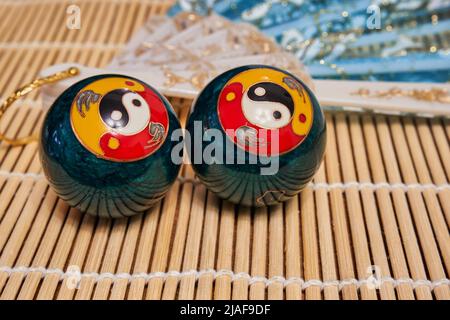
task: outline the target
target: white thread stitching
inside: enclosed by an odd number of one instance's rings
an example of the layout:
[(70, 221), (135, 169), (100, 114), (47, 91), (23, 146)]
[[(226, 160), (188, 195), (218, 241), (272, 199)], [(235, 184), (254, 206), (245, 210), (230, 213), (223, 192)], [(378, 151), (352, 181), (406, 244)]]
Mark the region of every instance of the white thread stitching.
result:
[(16, 178), (23, 179), (30, 178), (36, 180), (40, 180), (45, 178), (46, 177), (42, 174), (31, 173), (27, 173), (9, 172), (0, 170), (0, 176), (8, 178)]
[[(21, 100), (17, 102), (17, 104), (18, 106), (23, 105), (31, 107), (39, 108), (43, 108), (43, 106), (42, 101), (38, 100), (28, 99), (21, 99)], [(6, 100), (4, 97), (0, 97), (0, 101), (2, 102)]]
[[(340, 183), (342, 182), (334, 183), (309, 183), (308, 186), (314, 190), (324, 189), (328, 192), (335, 189), (340, 189), (344, 190), (354, 188), (356, 188), (360, 191), (366, 189), (374, 191), (381, 189), (385, 189), (392, 191), (400, 189), (406, 192), (410, 190), (417, 190), (421, 192), (428, 190), (432, 190), (436, 192), (440, 192), (446, 190), (450, 190), (450, 184), (448, 183), (438, 185), (434, 184), (417, 184), (419, 183), (410, 184), (398, 183), (390, 184), (386, 182), (375, 183), (369, 182), (362, 182), (352, 181), (354, 182)], [(11, 172), (2, 170), (0, 170), (0, 176), (8, 178), (18, 178), (22, 179), (31, 178), (35, 180), (40, 180), (45, 178), (44, 174)], [(176, 178), (182, 183), (190, 183), (199, 184), (200, 180), (182, 177)]]
[(375, 183), (369, 182), (363, 182), (353, 181), (344, 183), (340, 182), (334, 183), (310, 183), (308, 186), (312, 187), (314, 190), (325, 189), (328, 191), (335, 189), (347, 189), (356, 188), (359, 190), (369, 189), (374, 191), (380, 189), (387, 189), (391, 191), (398, 189), (405, 191), (416, 189), (422, 192), (428, 190), (433, 190), (439, 192), (450, 188), (450, 184), (447, 183), (438, 185), (434, 184), (422, 184), (414, 183), (410, 184), (400, 183), (395, 183), (391, 184), (386, 182)]
[[(71, 271), (64, 272), (62, 269), (47, 269), (43, 267), (26, 267), (22, 266), (10, 268), (12, 267), (2, 266), (0, 271), (8, 274), (9, 276), (14, 273), (22, 273), (26, 276), (32, 273), (40, 273), (42, 278), (49, 275), (58, 275), (60, 282), (70, 277), (93, 278), (97, 282), (107, 279), (114, 281), (125, 280), (129, 282), (134, 280), (143, 279), (147, 282), (153, 279), (161, 279), (165, 281), (168, 277), (173, 277), (179, 279), (187, 277), (195, 277), (196, 282), (200, 277), (209, 275), (216, 279), (224, 276), (229, 277), (231, 282), (239, 280), (247, 280), (249, 285), (257, 283), (262, 283), (267, 287), (273, 284), (278, 283), (286, 287), (293, 284), (297, 284), (304, 290), (310, 287), (318, 287), (322, 290), (328, 287), (336, 287), (340, 290), (348, 286), (354, 285), (358, 288), (373, 283), (368, 279), (359, 279), (330, 280), (324, 281), (317, 279), (305, 280), (298, 277), (292, 277), (287, 279), (282, 276), (275, 276), (268, 278), (261, 276), (252, 276), (245, 272), (235, 273), (231, 270), (222, 269), (220, 270), (209, 269), (201, 270), (189, 270), (181, 272), (177, 271), (142, 273), (128, 274), (130, 273), (102, 273), (90, 272), (78, 273)], [(378, 282), (379, 286), (389, 283), (396, 287), (402, 285), (408, 285), (415, 289), (422, 286), (427, 287), (433, 290), (438, 287), (446, 285), (450, 287), (450, 279), (446, 278), (433, 281), (426, 279), (421, 279), (415, 280), (411, 278), (405, 278), (395, 279), (391, 277), (383, 277)]]
[(27, 42), (0, 42), (0, 49), (52, 49), (56, 48), (65, 49), (90, 49), (113, 50), (119, 50), (123, 48), (123, 44), (114, 44), (99, 42), (87, 42), (81, 43), (61, 42), (39, 41), (29, 41)]

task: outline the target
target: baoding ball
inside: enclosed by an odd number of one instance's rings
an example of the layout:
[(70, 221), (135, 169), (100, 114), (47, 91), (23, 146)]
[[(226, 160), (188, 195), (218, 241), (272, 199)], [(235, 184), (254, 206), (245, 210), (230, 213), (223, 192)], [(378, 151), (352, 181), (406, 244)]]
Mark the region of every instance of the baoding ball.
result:
[(209, 189), (220, 197), (236, 204), (251, 206), (261, 206), (277, 204), (290, 198), (299, 193), (311, 179), (321, 164), (326, 144), (326, 124), (323, 113), (312, 91), (300, 80), (290, 73), (273, 67), (261, 65), (250, 65), (236, 68), (219, 75), (207, 85), (194, 102), (187, 123), (185, 139), (188, 153), (196, 175)]
[(93, 215), (113, 218), (133, 215), (145, 211), (162, 198), (179, 173), (180, 165), (171, 160), (171, 152), (175, 142), (171, 141), (170, 136), (173, 130), (180, 129), (180, 124), (174, 111), (168, 101), (149, 85), (136, 79), (121, 75), (100, 75), (87, 78), (71, 86), (59, 96), (49, 110), (43, 124), (40, 142), (40, 156), (44, 171), (50, 185), (60, 197), (71, 206)]

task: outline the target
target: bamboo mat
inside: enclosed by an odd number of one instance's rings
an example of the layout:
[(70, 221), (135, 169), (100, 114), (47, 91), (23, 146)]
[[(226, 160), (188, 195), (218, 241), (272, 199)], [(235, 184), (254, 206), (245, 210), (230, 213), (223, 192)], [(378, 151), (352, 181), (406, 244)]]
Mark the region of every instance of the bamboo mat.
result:
[[(121, 220), (97, 219), (70, 208), (50, 190), (42, 173), (35, 143), (22, 147), (0, 146), (0, 299), (327, 299), (450, 299), (449, 277), (450, 267), (450, 186), (450, 122), (446, 120), (335, 113), (327, 113), (328, 141), (325, 161), (312, 183), (297, 197), (281, 205), (253, 210), (222, 202), (196, 181), (190, 167), (186, 167), (163, 201), (143, 215)], [(149, 15), (164, 14), (170, 3), (150, 1), (74, 1), (81, 7), (82, 25), (80, 31), (65, 28), (67, 1), (35, 1), (0, 2), (0, 92), (3, 97), (20, 85), (33, 79), (42, 68), (56, 63), (73, 61), (90, 66), (105, 66)], [(0, 127), (11, 136), (22, 136), (37, 130), (43, 117), (42, 107), (36, 95), (15, 105), (4, 117)], [(182, 121), (186, 118), (191, 101), (172, 99)], [(367, 281), (371, 270), (375, 270), (375, 281)]]

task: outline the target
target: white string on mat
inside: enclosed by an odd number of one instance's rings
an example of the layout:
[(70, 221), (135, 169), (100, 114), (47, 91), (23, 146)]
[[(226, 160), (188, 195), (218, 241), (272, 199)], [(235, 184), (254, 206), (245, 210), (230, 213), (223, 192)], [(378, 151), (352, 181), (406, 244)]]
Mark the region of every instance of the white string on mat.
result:
[[(18, 101), (17, 106), (22, 105), (29, 106), (27, 107), (43, 108), (43, 105), (41, 100), (25, 99), (20, 99), (22, 100)], [(0, 101), (2, 102), (6, 100), (5, 98), (1, 97), (0, 96)]]
[(123, 48), (123, 44), (112, 44), (101, 42), (85, 42), (81, 43), (71, 42), (63, 42), (41, 41), (29, 41), (25, 42), (0, 42), (0, 49), (56, 49), (90, 49), (113, 50), (119, 50)]
[(359, 190), (369, 189), (374, 190), (383, 189), (387, 189), (390, 191), (401, 189), (406, 192), (406, 191), (415, 189), (422, 192), (428, 190), (432, 190), (438, 192), (445, 190), (450, 190), (450, 184), (447, 183), (438, 185), (434, 184), (424, 184), (414, 183), (410, 184), (400, 183), (395, 183), (381, 182), (377, 183), (352, 181), (343, 183), (342, 182), (332, 183), (310, 183), (309, 186), (315, 190), (321, 189), (325, 189), (329, 191), (333, 189), (347, 189), (356, 188)]
[[(113, 281), (126, 280), (129, 282), (139, 279), (143, 279), (147, 282), (153, 279), (160, 279), (175, 278), (180, 279), (188, 277), (194, 277), (196, 281), (201, 277), (209, 275), (215, 279), (226, 276), (230, 277), (231, 283), (240, 280), (246, 280), (251, 285), (257, 283), (263, 283), (267, 287), (273, 284), (277, 283), (281, 284), (285, 287), (295, 284), (299, 285), (303, 290), (312, 287), (320, 287), (322, 291), (326, 287), (336, 287), (340, 290), (348, 286), (353, 285), (359, 288), (365, 285), (374, 285), (374, 279), (358, 279), (354, 278), (341, 280), (331, 280), (325, 281), (317, 279), (304, 280), (303, 278), (297, 277), (286, 278), (282, 276), (276, 276), (269, 278), (261, 276), (251, 276), (250, 274), (242, 272), (236, 273), (231, 270), (222, 269), (218, 270), (213, 269), (180, 271), (157, 272), (145, 273), (108, 273), (64, 271), (60, 269), (48, 269), (44, 267), (12, 267), (2, 266), (0, 271), (8, 274), (21, 273), (25, 276), (32, 273), (41, 273), (42, 277), (53, 275), (57, 275), (60, 281), (70, 278), (77, 277), (81, 280), (81, 278), (93, 278), (96, 283), (107, 278)], [(403, 285), (408, 285), (415, 289), (416, 288), (425, 286), (433, 290), (438, 287), (446, 285), (450, 287), (450, 279), (446, 278), (432, 281), (427, 279), (421, 279), (403, 278), (397, 279), (390, 277), (383, 277), (375, 281), (377, 287), (389, 283), (396, 287)]]
[[(440, 192), (446, 190), (450, 190), (450, 184), (448, 183), (436, 185), (437, 184), (424, 184), (414, 183), (412, 184), (396, 183), (391, 184), (386, 182), (375, 183), (369, 182), (362, 182), (355, 181), (343, 183), (339, 182), (335, 183), (309, 183), (307, 187), (317, 190), (324, 189), (328, 191), (335, 189), (348, 190), (346, 189), (356, 188), (359, 190), (369, 189), (375, 191), (379, 189), (385, 189), (392, 191), (400, 189), (406, 192), (410, 190), (418, 190), (422, 192), (429, 190)], [(0, 170), (0, 177), (25, 179), (30, 178), (36, 180), (46, 179), (45, 178), (44, 174), (30, 173), (22, 173)], [(197, 184), (202, 183), (197, 179), (181, 177), (181, 176), (177, 178), (180, 183), (192, 183)]]
[(32, 173), (26, 173), (12, 172), (4, 171), (0, 170), (0, 177), (12, 178), (16, 178), (23, 179), (31, 178), (35, 180), (41, 180), (45, 178), (46, 177), (42, 174)]

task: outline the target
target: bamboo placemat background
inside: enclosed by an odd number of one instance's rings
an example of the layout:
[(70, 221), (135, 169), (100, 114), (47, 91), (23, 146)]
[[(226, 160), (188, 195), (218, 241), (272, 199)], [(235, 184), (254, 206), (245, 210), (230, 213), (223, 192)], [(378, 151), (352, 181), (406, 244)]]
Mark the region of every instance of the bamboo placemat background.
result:
[[(182, 174), (163, 201), (145, 214), (122, 220), (97, 219), (70, 208), (55, 196), (42, 175), (35, 142), (24, 147), (0, 146), (0, 299), (171, 299), (175, 298), (222, 299), (450, 299), (449, 277), (450, 267), (450, 187), (450, 124), (449, 120), (328, 113), (328, 142), (325, 160), (313, 183), (298, 196), (282, 205), (252, 210), (220, 201), (195, 180), (191, 169), (184, 166)], [(33, 79), (41, 69), (56, 63), (73, 61), (90, 66), (104, 67), (151, 14), (163, 14), (171, 3), (159, 1), (74, 1), (81, 9), (81, 30), (66, 29), (66, 8), (73, 1), (0, 1), (0, 93), (4, 97), (20, 85)], [(44, 115), (38, 97), (34, 95), (11, 108), (2, 121), (1, 128), (11, 136), (22, 136), (37, 130)], [(372, 265), (381, 272), (381, 290), (373, 290), (365, 280)], [(186, 118), (190, 101), (173, 99), (182, 120)], [(81, 269), (81, 277), (76, 272), (76, 265)]]

